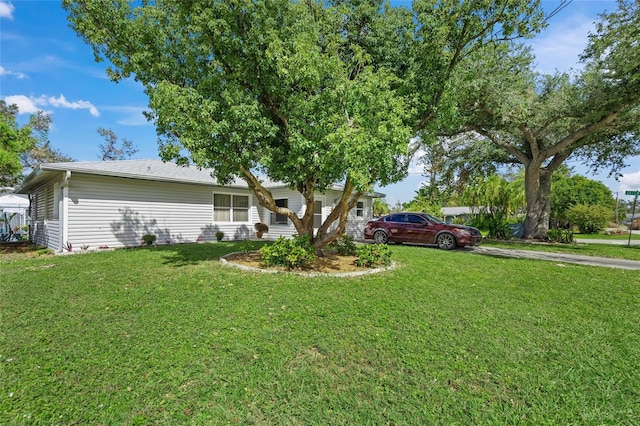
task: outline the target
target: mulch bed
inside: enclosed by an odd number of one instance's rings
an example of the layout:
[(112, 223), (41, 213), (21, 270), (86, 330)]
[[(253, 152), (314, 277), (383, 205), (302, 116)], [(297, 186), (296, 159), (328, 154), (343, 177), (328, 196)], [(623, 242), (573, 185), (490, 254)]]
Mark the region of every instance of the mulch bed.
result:
[[(318, 258), (313, 268), (301, 270), (296, 270), (296, 272), (315, 273), (340, 273), (366, 271), (373, 268), (362, 267), (356, 266), (354, 262), (356, 258), (355, 256), (341, 256), (334, 252), (326, 251), (323, 257)], [(248, 252), (246, 253), (235, 253), (224, 257), (228, 262), (235, 263), (255, 268), (263, 269), (286, 270), (286, 268), (266, 268), (261, 264), (259, 252)]]

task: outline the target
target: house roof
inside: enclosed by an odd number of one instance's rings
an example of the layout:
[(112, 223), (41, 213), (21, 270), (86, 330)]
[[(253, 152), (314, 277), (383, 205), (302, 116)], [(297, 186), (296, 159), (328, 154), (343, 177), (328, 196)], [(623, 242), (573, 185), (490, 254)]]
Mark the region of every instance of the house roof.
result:
[[(174, 163), (151, 159), (145, 160), (123, 160), (111, 161), (77, 162), (47, 163), (38, 166), (14, 192), (19, 193), (26, 193), (62, 172), (80, 173), (138, 179), (185, 183), (193, 183), (220, 186), (211, 174), (212, 169), (202, 169), (195, 166), (179, 166)], [(247, 189), (247, 184), (239, 178), (226, 186)]]
[[(193, 165), (189, 166), (180, 166), (175, 163), (152, 159), (144, 160), (128, 160), (106, 161), (46, 163), (38, 166), (15, 191), (15, 193), (26, 194), (55, 177), (67, 172), (119, 177), (137, 179), (183, 183), (192, 183), (216, 186), (222, 186), (212, 176), (213, 169), (199, 168)], [(243, 180), (237, 178), (229, 184), (223, 185), (226, 187), (248, 189), (248, 184)], [(264, 179), (263, 184), (268, 189), (287, 188), (288, 186), (280, 182), (274, 182)], [(383, 198), (385, 194), (374, 192), (366, 194), (374, 197)], [(333, 189), (342, 191), (342, 186), (336, 185)]]

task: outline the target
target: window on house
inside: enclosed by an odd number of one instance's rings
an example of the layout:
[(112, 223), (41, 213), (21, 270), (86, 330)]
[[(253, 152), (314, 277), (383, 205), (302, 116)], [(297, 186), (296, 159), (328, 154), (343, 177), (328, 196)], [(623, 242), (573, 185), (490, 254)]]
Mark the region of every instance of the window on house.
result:
[(56, 183), (52, 186), (48, 186), (43, 192), (43, 198), (45, 210), (45, 219), (56, 220), (59, 218), (59, 214), (60, 192), (59, 183)]
[[(272, 212), (270, 216), (270, 224), (273, 225), (282, 224), (286, 225), (288, 223), (288, 219), (286, 215), (277, 214)], [(288, 208), (288, 199), (276, 199), (275, 202), (276, 206), (281, 207)]]
[(318, 200), (314, 201), (314, 228), (319, 228), (322, 224), (322, 214), (323, 204), (321, 200)]
[(60, 201), (62, 197), (60, 195), (61, 189), (59, 183), (55, 183), (53, 189), (53, 212), (52, 219), (59, 219)]
[(249, 222), (249, 197), (245, 196), (233, 195), (233, 222)]
[(214, 194), (214, 222), (249, 222), (249, 197), (243, 195), (221, 194)]
[(364, 215), (364, 202), (360, 201), (358, 201), (356, 207), (356, 216), (359, 217), (363, 217)]

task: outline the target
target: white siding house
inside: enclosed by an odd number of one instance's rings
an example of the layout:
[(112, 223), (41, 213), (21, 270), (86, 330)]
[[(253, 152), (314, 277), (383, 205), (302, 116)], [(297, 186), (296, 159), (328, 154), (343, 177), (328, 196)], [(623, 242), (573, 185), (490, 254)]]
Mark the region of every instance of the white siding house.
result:
[[(215, 240), (216, 231), (223, 231), (226, 240), (250, 239), (255, 236), (254, 224), (262, 221), (270, 227), (264, 238), (274, 239), (281, 235), (292, 236), (296, 230), (287, 219), (273, 213), (259, 205), (244, 181), (237, 181), (225, 186), (218, 184), (211, 176), (210, 170), (201, 170), (194, 167), (183, 167), (157, 160), (124, 160), (125, 161), (52, 163), (39, 166), (15, 192), (30, 195), (31, 226), (30, 235), (32, 241), (57, 251), (138, 246), (144, 233), (157, 235), (157, 244), (164, 244)], [(350, 213), (347, 233), (360, 240), (364, 225), (372, 216), (372, 196), (381, 194), (362, 196), (359, 206)], [(302, 195), (281, 185), (272, 185), (271, 189), (276, 201), (302, 215), (306, 207)], [(341, 192), (333, 190), (316, 196), (316, 215), (319, 224), (328, 216)]]

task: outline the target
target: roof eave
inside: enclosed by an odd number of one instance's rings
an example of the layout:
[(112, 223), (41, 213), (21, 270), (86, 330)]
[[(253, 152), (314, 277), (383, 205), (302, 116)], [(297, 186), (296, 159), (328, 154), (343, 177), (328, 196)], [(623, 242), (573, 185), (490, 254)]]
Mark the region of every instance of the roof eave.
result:
[(28, 194), (30, 189), (32, 188), (32, 184), (34, 180), (41, 174), (43, 170), (41, 165), (37, 165), (35, 169), (31, 172), (13, 192), (17, 194)]

